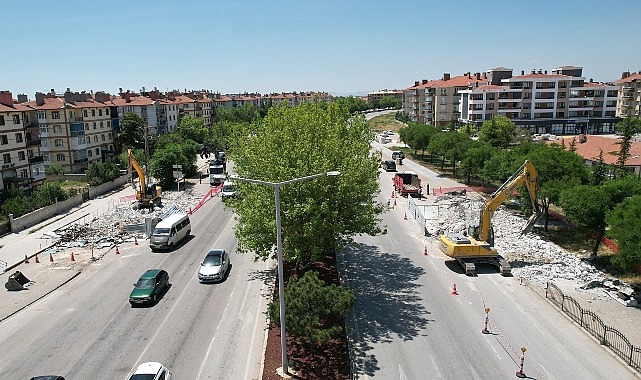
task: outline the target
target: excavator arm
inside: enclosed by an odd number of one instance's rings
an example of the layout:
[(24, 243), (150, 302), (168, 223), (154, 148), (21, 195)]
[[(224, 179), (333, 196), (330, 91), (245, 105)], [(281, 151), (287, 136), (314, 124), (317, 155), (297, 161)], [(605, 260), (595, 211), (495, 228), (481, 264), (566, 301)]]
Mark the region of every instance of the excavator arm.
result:
[(141, 200), (146, 188), (146, 180), (144, 171), (135, 158), (130, 148), (128, 150), (129, 164), (129, 172), (131, 173), (132, 167), (136, 171), (140, 180), (140, 189), (139, 189)]
[(479, 234), (478, 239), (484, 241), (490, 240), (491, 220), (494, 212), (505, 200), (512, 196), (513, 193), (520, 185), (525, 184), (528, 190), (533, 209), (533, 213), (522, 233), (528, 232), (532, 227), (540, 214), (540, 208), (538, 202), (538, 185), (536, 169), (530, 161), (526, 160), (524, 164), (499, 188), (493, 193), (485, 203), (480, 215), (479, 224)]

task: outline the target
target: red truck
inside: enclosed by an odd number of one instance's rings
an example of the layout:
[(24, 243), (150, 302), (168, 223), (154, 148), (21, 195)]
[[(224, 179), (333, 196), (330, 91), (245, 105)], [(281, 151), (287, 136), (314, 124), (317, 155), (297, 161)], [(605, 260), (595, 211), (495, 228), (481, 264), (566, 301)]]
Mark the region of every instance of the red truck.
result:
[(404, 171), (402, 172), (397, 172), (393, 179), (394, 186), (396, 193), (402, 196), (416, 196), (420, 199), (422, 196), (421, 181), (419, 177), (415, 172), (409, 171)]

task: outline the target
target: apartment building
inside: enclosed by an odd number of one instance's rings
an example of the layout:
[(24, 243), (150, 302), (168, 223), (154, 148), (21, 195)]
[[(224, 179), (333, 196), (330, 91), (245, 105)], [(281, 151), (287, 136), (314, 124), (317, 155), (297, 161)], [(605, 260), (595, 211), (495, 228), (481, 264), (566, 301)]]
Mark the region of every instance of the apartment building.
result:
[(158, 135), (160, 128), (158, 122), (158, 111), (156, 103), (150, 96), (145, 95), (144, 87), (140, 94), (129, 91), (123, 92), (121, 87), (119, 91), (119, 96), (114, 98), (112, 101), (117, 108), (117, 114), (123, 116), (128, 113), (133, 113), (141, 117), (144, 121), (148, 128), (147, 132), (151, 135)]
[(33, 120), (33, 110), (25, 104), (27, 100), (26, 95), (18, 95), (19, 101), (14, 101), (12, 93), (7, 91), (0, 91), (0, 153), (2, 157), (0, 169), (0, 184), (4, 190), (20, 189), (27, 194), (31, 193), (32, 189), (42, 183), (46, 179), (44, 163), (39, 151), (39, 137), (36, 125)]
[(389, 90), (385, 89), (382, 90), (371, 92), (367, 94), (367, 102), (371, 104), (378, 102), (380, 102), (383, 98), (387, 97), (391, 97), (402, 101), (403, 95), (403, 90)]
[(103, 92), (91, 93), (73, 93), (68, 90), (62, 95), (57, 95), (53, 89), (49, 94), (36, 93), (36, 100), (26, 103), (34, 112), (39, 127), (40, 145), (40, 150), (45, 166), (56, 164), (61, 165), (70, 173), (82, 172), (93, 162), (104, 162), (107, 158), (116, 154), (114, 125), (118, 124), (117, 108), (113, 103), (109, 94)]
[(202, 118), (206, 127), (211, 127), (213, 122), (213, 112), (214, 102), (210, 97), (208, 92), (204, 91), (194, 91), (180, 95), (175, 95), (175, 100), (178, 105), (179, 117), (187, 115), (193, 118)]
[(618, 86), (619, 90), (617, 102), (616, 116), (623, 118), (631, 116), (641, 117), (641, 71), (637, 73), (624, 72), (620, 80), (613, 82)]
[(403, 109), (405, 113), (409, 115), (411, 120), (421, 123), (444, 127), (449, 124), (458, 122), (460, 114), (459, 105), (461, 101), (460, 92), (469, 88), (483, 84), (487, 84), (491, 81), (486, 74), (476, 73), (473, 75), (469, 72), (464, 75), (453, 77), (448, 73), (444, 73), (441, 79), (432, 81), (424, 80), (420, 82), (415, 82), (415, 85), (403, 90)]
[(460, 122), (480, 124), (496, 115), (506, 116), (518, 126), (528, 128), (531, 134), (577, 134), (581, 133), (592, 134), (614, 133), (614, 127), (620, 119), (616, 117), (616, 111), (618, 88), (615, 84), (585, 82), (585, 78), (581, 76), (582, 67), (563, 66), (553, 70), (550, 74), (541, 70), (534, 70), (527, 74), (523, 71), (517, 76), (512, 76), (510, 69), (501, 68), (500, 83), (495, 79), (484, 85), (479, 84), (460, 91), (461, 99), (459, 106)]

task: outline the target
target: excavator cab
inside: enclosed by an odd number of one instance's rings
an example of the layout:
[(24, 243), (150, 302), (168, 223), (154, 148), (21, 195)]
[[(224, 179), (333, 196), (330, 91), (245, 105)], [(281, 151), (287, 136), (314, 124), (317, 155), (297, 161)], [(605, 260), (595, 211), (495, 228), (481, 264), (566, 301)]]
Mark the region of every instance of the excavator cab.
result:
[[(467, 235), (470, 236), (476, 240), (480, 240), (479, 233), (480, 235), (480, 226), (478, 225), (468, 225), (467, 231)], [(487, 242), (491, 248), (494, 246), (494, 233), (493, 226), (490, 226), (489, 234), (488, 237)]]

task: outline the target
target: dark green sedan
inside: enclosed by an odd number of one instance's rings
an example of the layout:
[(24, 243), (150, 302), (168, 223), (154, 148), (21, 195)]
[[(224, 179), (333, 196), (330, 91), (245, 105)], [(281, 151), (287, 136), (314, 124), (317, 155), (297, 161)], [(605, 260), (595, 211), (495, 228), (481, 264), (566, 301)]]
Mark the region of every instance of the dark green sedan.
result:
[(163, 292), (169, 285), (169, 277), (167, 271), (160, 269), (152, 269), (146, 271), (138, 280), (129, 296), (129, 301), (132, 306), (140, 304), (155, 304)]

